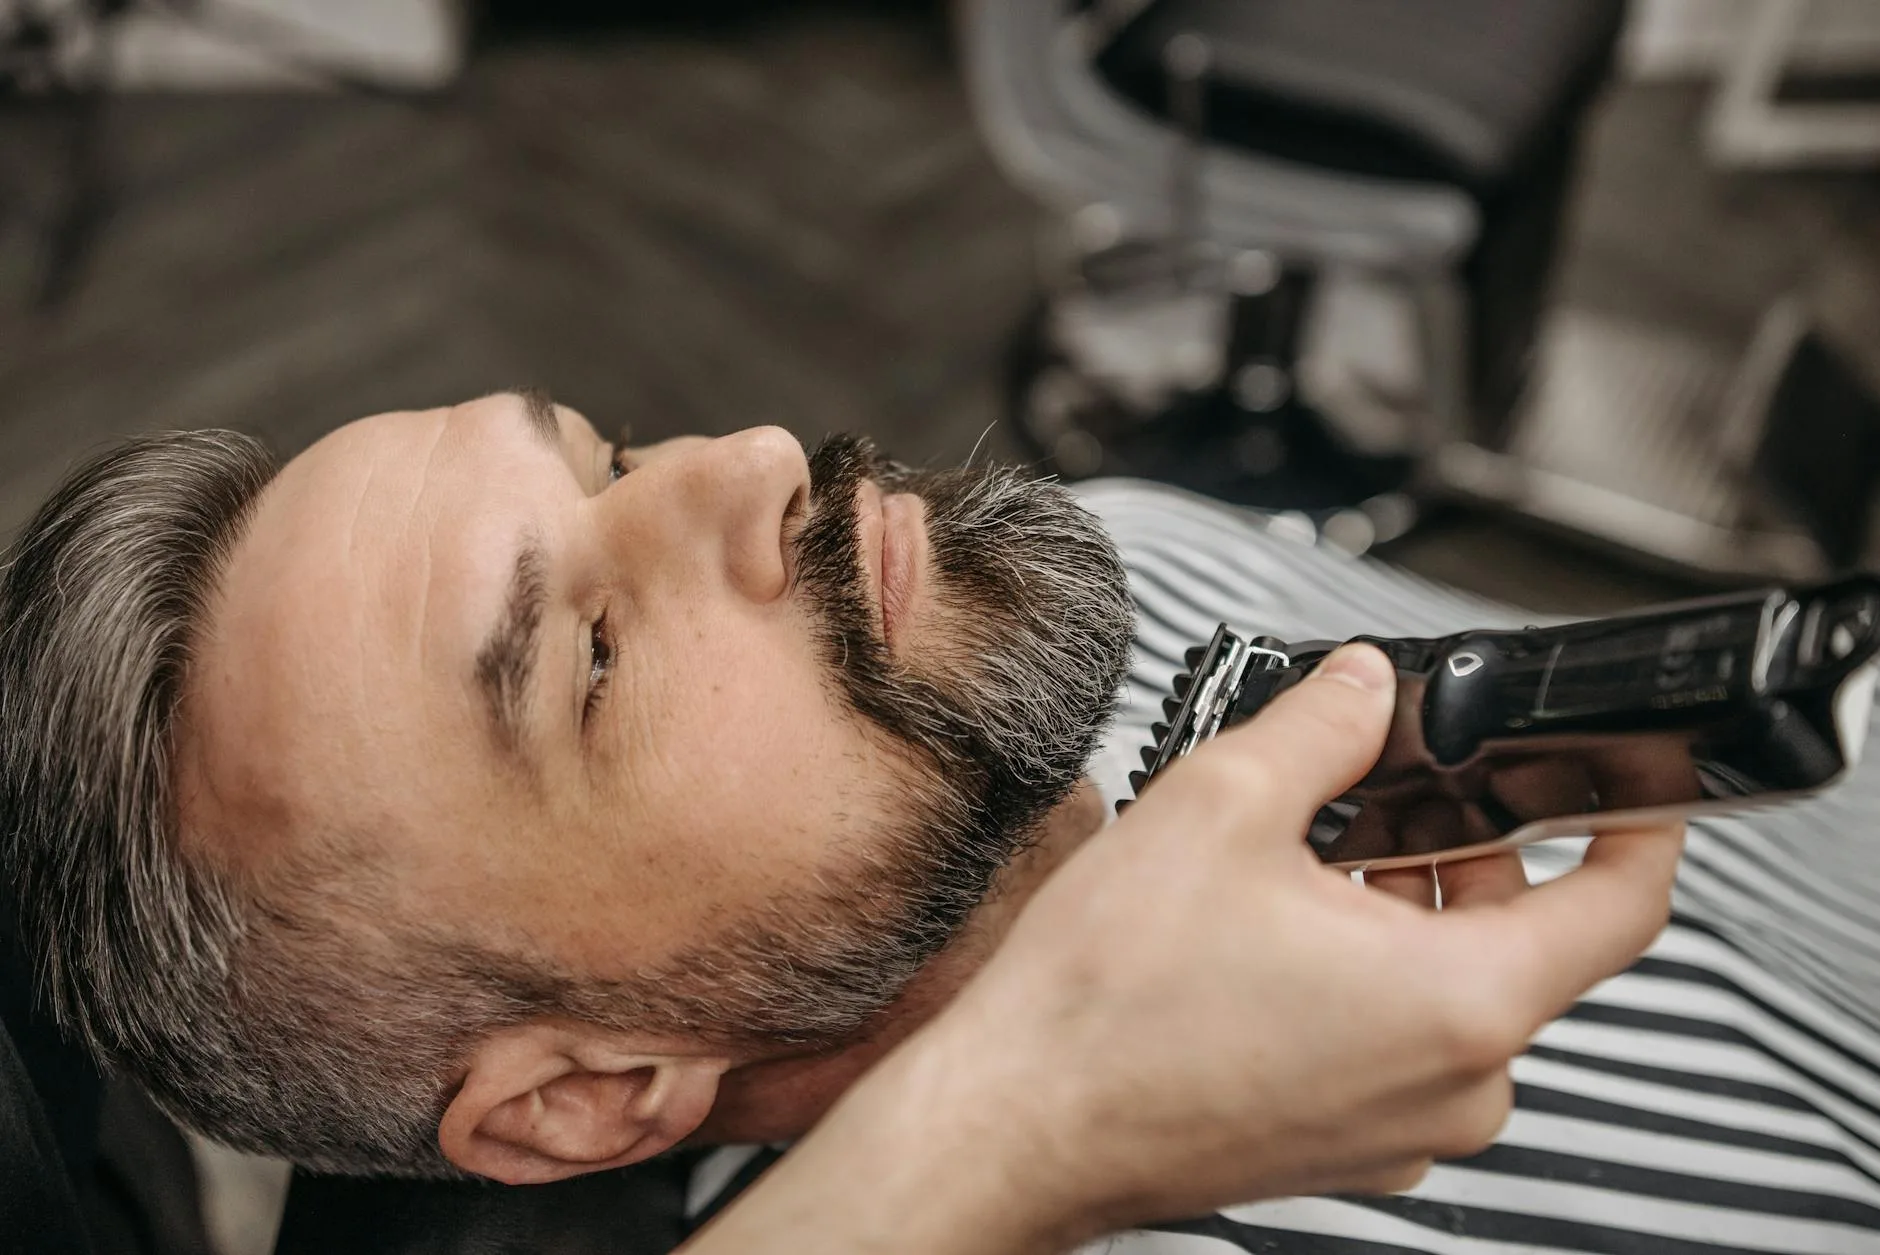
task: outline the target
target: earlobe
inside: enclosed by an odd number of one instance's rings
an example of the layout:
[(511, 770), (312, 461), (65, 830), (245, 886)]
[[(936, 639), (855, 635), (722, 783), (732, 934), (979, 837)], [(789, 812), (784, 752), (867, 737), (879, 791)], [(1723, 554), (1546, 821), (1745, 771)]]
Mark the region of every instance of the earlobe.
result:
[(712, 1108), (720, 1079), (731, 1063), (722, 1057), (633, 1049), (613, 1034), (584, 1027), (533, 1023), (502, 1030), (476, 1048), (463, 1082), (440, 1123), (439, 1144), (446, 1156), (462, 1169), (511, 1184), (540, 1183), (638, 1162), (669, 1149), (695, 1130)]

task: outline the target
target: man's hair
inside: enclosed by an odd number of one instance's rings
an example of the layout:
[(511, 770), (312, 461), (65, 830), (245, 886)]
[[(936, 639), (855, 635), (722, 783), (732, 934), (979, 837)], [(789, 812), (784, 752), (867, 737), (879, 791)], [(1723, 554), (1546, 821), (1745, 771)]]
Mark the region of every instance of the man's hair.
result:
[(127, 1067), (177, 1119), (237, 1148), (288, 1155), (316, 1169), (449, 1174), (435, 1139), (448, 1073), (473, 1034), (555, 995), (475, 961), (452, 967), (447, 951), (429, 955), (421, 973), (401, 971), (402, 939), (362, 926), (361, 878), (344, 865), (355, 844), (322, 840), (314, 852), (273, 859), (265, 877), (226, 868), (180, 831), (173, 779), (177, 720), (193, 651), (227, 559), (278, 463), (259, 442), (229, 431), (201, 431), (136, 437), (80, 466), (36, 514), (14, 545), (0, 583), (0, 861), (17, 896), (22, 937), (56, 1017), (104, 1060)]
[[(205, 1040), (219, 1036), (227, 968), (241, 924), (228, 886), (188, 865), (174, 841), (171, 777), (173, 725), (193, 632), (203, 615), (219, 570), (252, 504), (276, 468), (260, 444), (234, 433), (204, 432), (136, 438), (87, 463), (68, 478), (22, 531), (0, 580), (0, 801), (6, 870), (17, 898), (23, 939), (59, 1021), (108, 1059), (149, 1060), (141, 1071), (172, 1107), (179, 1099), (164, 1079)], [(183, 1073), (204, 1070), (191, 1058)]]

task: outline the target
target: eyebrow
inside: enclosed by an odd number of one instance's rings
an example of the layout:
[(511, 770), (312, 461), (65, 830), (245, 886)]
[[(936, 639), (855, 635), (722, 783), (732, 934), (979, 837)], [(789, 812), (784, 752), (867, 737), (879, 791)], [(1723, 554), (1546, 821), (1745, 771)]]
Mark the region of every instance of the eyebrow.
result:
[(519, 752), (522, 742), (522, 730), (546, 599), (545, 559), (539, 541), (525, 534), (517, 554), (501, 616), (476, 655), (475, 677), (486, 703), (494, 735), (500, 748), (512, 754)]
[(523, 387), (510, 390), (510, 394), (522, 402), (524, 415), (531, 430), (539, 439), (552, 448), (559, 448), (560, 430), (555, 403), (546, 391), (538, 387)]

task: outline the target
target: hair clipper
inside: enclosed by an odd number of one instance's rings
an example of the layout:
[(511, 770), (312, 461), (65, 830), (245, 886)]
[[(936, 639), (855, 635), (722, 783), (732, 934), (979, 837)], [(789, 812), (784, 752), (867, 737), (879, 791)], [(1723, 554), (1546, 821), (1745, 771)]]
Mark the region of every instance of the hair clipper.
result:
[[(1381, 648), (1396, 665), (1398, 688), (1392, 726), (1376, 766), (1355, 787), (1319, 810), (1307, 838), (1324, 863), (1353, 868), (1410, 865), (1465, 857), (1553, 836), (1590, 834), (1714, 811), (1741, 809), (1821, 790), (1839, 780), (1858, 760), (1866, 732), (1880, 649), (1880, 579), (1860, 576), (1813, 586), (1720, 596), (1610, 618), (1516, 631), (1471, 631), (1434, 639), (1355, 638)], [(1130, 775), (1138, 796), (1174, 761), (1215, 735), (1251, 717), (1309, 672), (1338, 642), (1242, 638), (1223, 624), (1208, 644), (1189, 650), (1140, 771)]]

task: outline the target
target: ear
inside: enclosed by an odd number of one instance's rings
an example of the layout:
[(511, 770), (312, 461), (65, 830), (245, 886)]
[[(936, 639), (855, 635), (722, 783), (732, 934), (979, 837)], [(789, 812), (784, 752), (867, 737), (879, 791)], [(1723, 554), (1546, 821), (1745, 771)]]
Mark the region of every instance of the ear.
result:
[(633, 1163), (667, 1150), (695, 1130), (712, 1108), (721, 1076), (731, 1066), (728, 1058), (664, 1049), (643, 1050), (621, 1035), (587, 1026), (539, 1021), (505, 1028), (480, 1044), (470, 1060), (467, 1075), (440, 1122), (438, 1143), (448, 1159), (463, 1170), (511, 1184), (541, 1183)]

